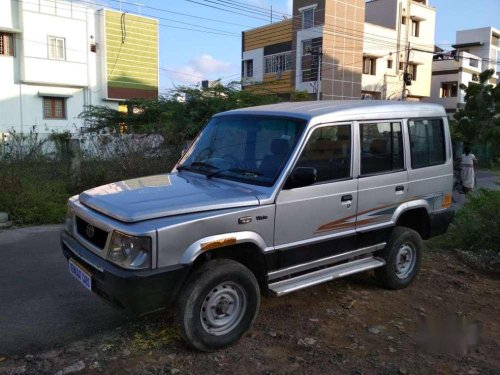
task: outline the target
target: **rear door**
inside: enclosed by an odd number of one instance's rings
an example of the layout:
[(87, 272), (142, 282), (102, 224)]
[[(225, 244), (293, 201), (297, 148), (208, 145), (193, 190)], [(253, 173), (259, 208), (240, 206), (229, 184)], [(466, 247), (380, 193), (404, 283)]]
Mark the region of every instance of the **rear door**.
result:
[(404, 147), (403, 120), (385, 120), (380, 121), (359, 122), (359, 131), (360, 173), (358, 181), (358, 204), (356, 229), (358, 233), (359, 246), (362, 247), (376, 244), (387, 241), (387, 233), (392, 225), (391, 219), (397, 207), (408, 198), (408, 174), (406, 169)]
[(353, 179), (353, 159), (352, 155), (353, 141), (353, 128), (351, 123), (346, 124), (323, 125), (312, 130), (297, 162), (295, 167), (312, 167), (316, 169), (318, 175), (317, 182), (313, 185), (288, 190), (284, 189), (279, 193), (276, 204), (275, 239), (275, 248), (280, 251), (281, 268), (351, 250), (356, 248), (356, 233), (355, 228), (357, 197), (357, 181)]

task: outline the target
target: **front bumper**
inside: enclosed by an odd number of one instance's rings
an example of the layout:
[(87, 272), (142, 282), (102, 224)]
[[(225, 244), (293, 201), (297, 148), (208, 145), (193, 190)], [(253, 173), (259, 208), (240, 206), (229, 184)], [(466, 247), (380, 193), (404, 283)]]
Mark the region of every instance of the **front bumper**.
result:
[(189, 272), (190, 267), (181, 265), (152, 270), (146, 270), (136, 271), (123, 269), (114, 265), (87, 249), (65, 231), (61, 232), (61, 246), (66, 259), (72, 258), (79, 263), (92, 275), (92, 290), (99, 296), (116, 307), (123, 308), (138, 314), (149, 312), (169, 305), (174, 301)]

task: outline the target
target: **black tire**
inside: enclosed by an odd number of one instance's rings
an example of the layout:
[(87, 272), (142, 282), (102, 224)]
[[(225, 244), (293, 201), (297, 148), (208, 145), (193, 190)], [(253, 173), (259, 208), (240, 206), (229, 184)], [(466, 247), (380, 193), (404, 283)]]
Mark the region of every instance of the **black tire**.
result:
[[(176, 322), (182, 335), (189, 345), (199, 350), (207, 352), (218, 350), (226, 347), (238, 341), (250, 328), (257, 315), (260, 304), (260, 291), (258, 282), (250, 270), (238, 262), (225, 259), (216, 259), (203, 264), (190, 275), (179, 295), (176, 305)], [(225, 313), (232, 318), (239, 316), (226, 328), (230, 331), (225, 332), (217, 327), (210, 326), (210, 322), (215, 322), (221, 316), (226, 319)], [(216, 301), (220, 301), (215, 306), (210, 305)]]
[[(375, 269), (375, 273), (377, 280), (383, 287), (395, 290), (404, 288), (408, 286), (413, 282), (417, 275), (421, 266), (423, 243), (419, 234), (415, 231), (409, 228), (403, 227), (395, 227), (392, 232), (386, 247), (377, 255), (385, 260), (386, 266)], [(407, 271), (402, 273), (403, 265), (402, 267), (403, 260), (407, 258), (404, 254), (412, 251), (412, 265), (409, 265)], [(402, 261), (398, 265), (398, 258)]]

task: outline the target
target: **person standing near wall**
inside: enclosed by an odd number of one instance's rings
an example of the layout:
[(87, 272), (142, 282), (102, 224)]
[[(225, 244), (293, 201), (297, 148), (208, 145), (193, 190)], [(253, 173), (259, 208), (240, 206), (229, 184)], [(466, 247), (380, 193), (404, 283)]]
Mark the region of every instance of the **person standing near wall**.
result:
[(475, 183), (475, 176), (474, 167), (476, 163), (477, 165), (478, 160), (475, 155), (471, 153), (471, 149), (468, 145), (464, 147), (464, 152), (461, 157), (461, 168), (462, 182), (466, 192), (470, 192), (473, 191)]

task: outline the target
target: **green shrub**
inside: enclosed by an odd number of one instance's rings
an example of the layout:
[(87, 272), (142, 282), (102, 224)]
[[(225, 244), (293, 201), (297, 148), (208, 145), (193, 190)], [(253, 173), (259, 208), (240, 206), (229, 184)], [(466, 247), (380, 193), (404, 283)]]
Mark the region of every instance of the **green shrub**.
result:
[(462, 209), (458, 211), (448, 233), (448, 237), (451, 243), (455, 248), (471, 252), (478, 253), (493, 252), (498, 253), (500, 248), (500, 191), (496, 190), (479, 189), (478, 191), (468, 196), (467, 200)]

